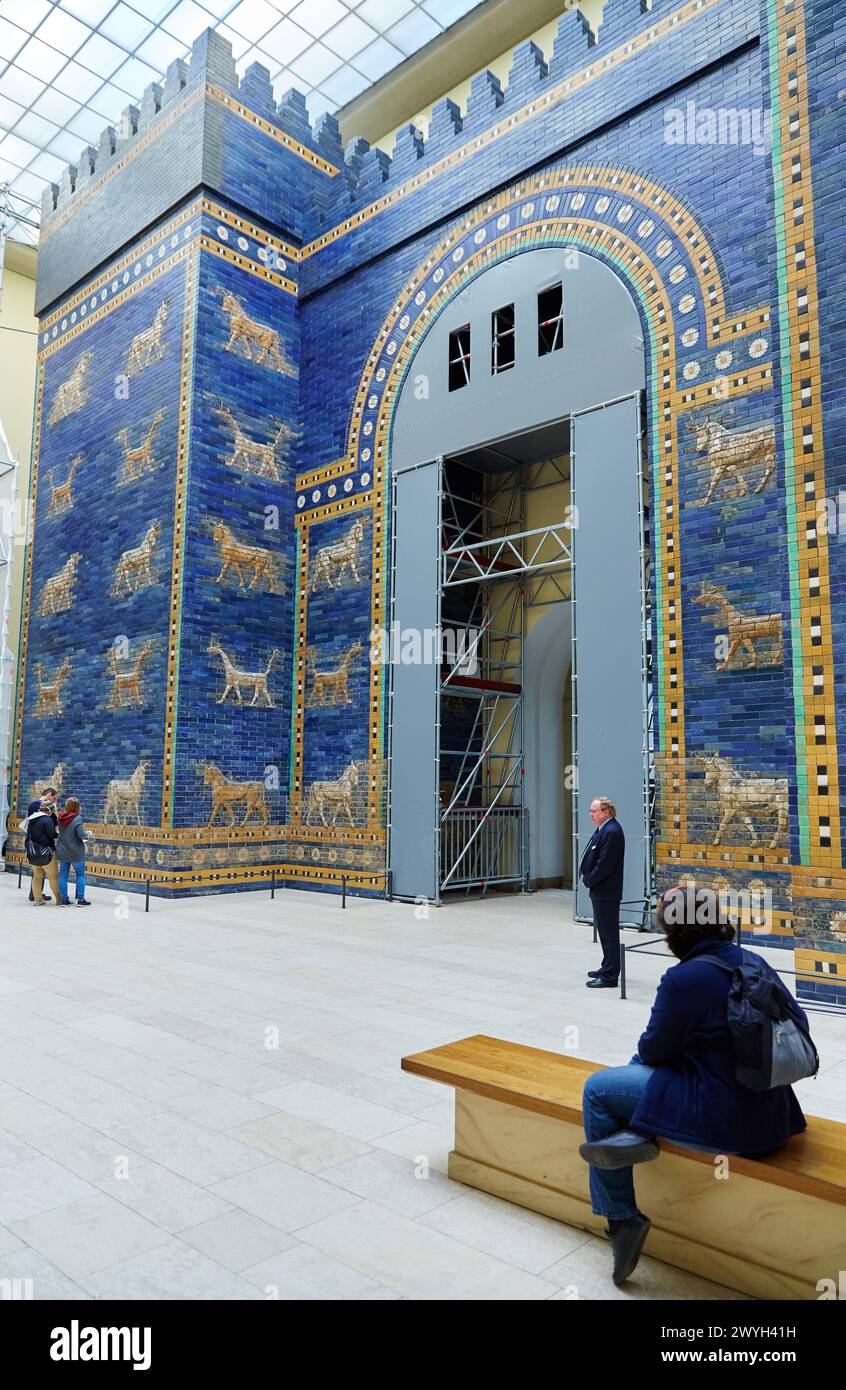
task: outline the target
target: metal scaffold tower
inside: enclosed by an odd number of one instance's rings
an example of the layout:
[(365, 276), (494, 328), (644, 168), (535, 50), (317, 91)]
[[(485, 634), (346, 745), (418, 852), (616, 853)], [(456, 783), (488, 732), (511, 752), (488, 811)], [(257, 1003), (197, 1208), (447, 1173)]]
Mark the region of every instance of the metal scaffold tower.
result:
[(557, 460), (517, 466), (505, 456), (501, 467), (477, 468), (460, 459), (441, 460), (441, 550), (438, 603), (442, 645), (437, 707), (437, 753), (440, 783), (437, 840), (440, 891), (483, 889), (502, 884), (528, 885), (528, 814), (524, 793), (524, 750), (525, 724), (523, 670), (527, 605), (563, 601), (569, 598), (568, 574), (572, 561), (568, 520), (526, 530), (526, 491), (559, 484), (566, 479)]

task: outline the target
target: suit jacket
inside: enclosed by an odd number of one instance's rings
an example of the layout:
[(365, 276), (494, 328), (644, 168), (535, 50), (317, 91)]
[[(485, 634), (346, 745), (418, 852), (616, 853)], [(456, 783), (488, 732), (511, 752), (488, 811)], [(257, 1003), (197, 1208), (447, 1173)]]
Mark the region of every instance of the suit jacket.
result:
[(623, 830), (616, 818), (612, 817), (595, 830), (583, 854), (579, 869), (580, 877), (593, 898), (618, 902), (622, 899), (625, 840)]

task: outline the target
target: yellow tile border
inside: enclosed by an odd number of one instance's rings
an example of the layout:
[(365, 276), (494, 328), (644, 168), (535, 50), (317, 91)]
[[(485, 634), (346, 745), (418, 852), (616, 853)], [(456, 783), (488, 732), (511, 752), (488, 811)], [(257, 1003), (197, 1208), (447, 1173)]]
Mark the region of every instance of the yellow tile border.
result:
[(725, 400), (753, 393), (771, 391), (773, 387), (773, 367), (770, 361), (750, 369), (739, 369), (721, 376), (679, 387), (675, 392), (673, 402), (675, 410), (682, 413), (706, 405), (715, 405)]
[[(48, 355), (70, 340), (70, 333), (41, 348), (41, 336), (61, 320), (70, 316), (89, 296), (98, 292), (106, 284), (120, 277), (129, 266), (143, 257), (162, 240), (171, 236), (202, 211), (202, 199), (197, 198), (182, 208), (179, 212), (137, 243), (131, 252), (127, 252), (106, 271), (102, 272), (69, 299), (39, 322), (39, 356)], [(120, 303), (133, 287), (133, 281), (123, 292), (119, 292), (102, 306), (105, 310), (111, 303)], [(145, 283), (153, 268), (146, 268), (138, 278)], [(79, 323), (78, 328), (95, 319), (93, 314)]]
[(299, 248), (281, 238), (278, 234), (273, 233), (224, 206), (207, 195), (203, 195), (201, 202), (201, 211), (206, 212), (234, 230), (272, 248), (284, 257), (296, 263), (300, 258)]
[[(305, 652), (308, 646), (308, 605), (310, 589), (310, 572), (311, 528), (340, 516), (361, 511), (373, 512), (373, 499), (370, 492), (358, 492), (321, 505), (310, 512), (297, 512), (294, 529), (300, 564), (300, 571), (295, 618), (294, 676), (291, 683), (292, 720), (291, 778), (287, 825), (294, 832), (311, 829), (303, 821), (303, 763), (307, 673)], [(375, 824), (369, 810), (365, 832), (371, 834), (382, 827)], [(296, 763), (293, 756), (295, 746), (297, 750)]]
[[(781, 137), (781, 169), (784, 189), (783, 230), (785, 241), (785, 269), (790, 276), (785, 304), (792, 350), (792, 395), (794, 493), (797, 521), (795, 541), (800, 581), (810, 568), (816, 569), (819, 581), (812, 601), (805, 585), (799, 598), (801, 616), (794, 639), (793, 661), (801, 666), (804, 709), (804, 748), (796, 746), (796, 761), (804, 761), (809, 825), (809, 853), (817, 862), (827, 853), (841, 866), (842, 851), (837, 734), (834, 704), (836, 693), (827, 532), (815, 525), (812, 540), (801, 520), (808, 507), (826, 495), (824, 443), (821, 409), (820, 329), (814, 233), (814, 207), (807, 96), (807, 54), (802, 0), (779, 0), (776, 61), (780, 91)], [(827, 766), (827, 790), (819, 790), (816, 768), (821, 762)], [(819, 643), (813, 643), (810, 627), (811, 615), (819, 617)], [(815, 687), (813, 666), (823, 667), (822, 692)], [(823, 721), (825, 745), (817, 745), (817, 718)], [(796, 388), (803, 381), (810, 383), (806, 400)], [(813, 477), (813, 498), (807, 494), (806, 473)], [(794, 209), (798, 199), (802, 204), (802, 221), (797, 221)], [(821, 818), (828, 820), (829, 837), (821, 835)], [(806, 296), (807, 312), (801, 313), (799, 299)], [(807, 354), (801, 352), (803, 334), (807, 334)], [(803, 249), (803, 264), (798, 267), (797, 250)], [(806, 435), (812, 441), (809, 453), (805, 452)], [(788, 32), (795, 38), (792, 48), (788, 46)]]
[(161, 825), (172, 825), (173, 809), (172, 805), (178, 719), (178, 681), (181, 632), (182, 589), (187, 518), (186, 511), (190, 457), (193, 392), (193, 357), (199, 265), (199, 255), (195, 241), (185, 266), (183, 320), (181, 347), (178, 441), (175, 468), (173, 525), (168, 632), (168, 651), (161, 808)]
[(237, 117), (302, 159), (327, 176), (334, 178), (340, 173), (340, 168), (286, 132), (281, 126), (270, 121), (256, 112), (225, 89), (214, 83), (207, 83), (205, 89), (207, 96)]
[(249, 258), (216, 241), (206, 233), (201, 233), (198, 239), (202, 250), (223, 260), (245, 273), (275, 286), (296, 298), (297, 292), (296, 283), (285, 276), (258, 265)]
[[(91, 879), (104, 879), (143, 886), (148, 880), (152, 888), (161, 887), (186, 890), (197, 887), (234, 887), (250, 884), (261, 884), (270, 887), (273, 876), (279, 889), (289, 885), (280, 880), (293, 880), (304, 884), (342, 886), (344, 879), (348, 888), (360, 888), (384, 894), (387, 876), (384, 870), (376, 869), (370, 870), (351, 867), (327, 868), (283, 861), (252, 866), (240, 866), (200, 869), (168, 869), (155, 865), (135, 867), (109, 861), (100, 861), (93, 857), (87, 861), (87, 871)], [(11, 851), (6, 857), (8, 863), (16, 865), (27, 862), (21, 851)]]

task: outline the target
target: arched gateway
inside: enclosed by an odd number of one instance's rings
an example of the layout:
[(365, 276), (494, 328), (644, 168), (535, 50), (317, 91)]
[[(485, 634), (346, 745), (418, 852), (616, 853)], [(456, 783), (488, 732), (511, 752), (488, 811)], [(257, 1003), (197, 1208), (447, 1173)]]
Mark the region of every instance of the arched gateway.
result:
[(392, 605), (386, 650), (391, 672), (389, 866), (394, 895), (439, 898), (451, 891), (503, 883), (567, 883), (589, 827), (589, 796), (610, 787), (630, 835), (626, 892), (630, 915), (639, 920), (649, 885), (649, 762), (646, 627), (648, 603), (640, 430), (645, 358), (641, 322), (631, 294), (613, 269), (575, 247), (529, 247), (474, 275), (429, 328), (410, 360), (394, 416), (390, 447), (393, 476), (391, 577)]

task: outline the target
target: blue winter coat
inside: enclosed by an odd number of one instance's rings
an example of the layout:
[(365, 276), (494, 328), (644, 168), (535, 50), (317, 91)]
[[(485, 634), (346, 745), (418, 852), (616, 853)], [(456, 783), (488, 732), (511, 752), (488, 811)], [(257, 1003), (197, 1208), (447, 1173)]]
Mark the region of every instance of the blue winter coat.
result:
[(639, 1059), (655, 1069), (630, 1123), (635, 1132), (663, 1137), (683, 1145), (688, 1143), (728, 1154), (761, 1155), (780, 1149), (790, 1137), (806, 1128), (804, 1116), (790, 1086), (755, 1092), (743, 1087), (735, 1078), (730, 1034), (727, 1023), (727, 999), (732, 977), (699, 959), (708, 952), (733, 966), (741, 963), (740, 947), (711, 938), (700, 942), (661, 979), (647, 1027), (638, 1043)]

